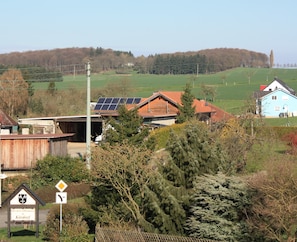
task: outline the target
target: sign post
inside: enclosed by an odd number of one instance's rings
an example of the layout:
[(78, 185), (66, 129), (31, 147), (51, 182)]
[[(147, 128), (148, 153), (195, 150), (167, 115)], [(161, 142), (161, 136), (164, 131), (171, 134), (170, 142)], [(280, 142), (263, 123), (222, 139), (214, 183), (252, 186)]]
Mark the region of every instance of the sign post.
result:
[(66, 204), (67, 202), (67, 192), (64, 192), (64, 190), (69, 186), (62, 180), (60, 180), (55, 187), (61, 192), (56, 192), (56, 203), (59, 204), (60, 204), (60, 234), (62, 231), (62, 204)]
[(36, 230), (35, 234), (37, 238), (39, 235), (39, 203), (43, 206), (46, 204), (31, 190), (27, 184), (21, 184), (3, 203), (4, 205), (7, 204), (8, 212), (7, 211), (8, 231), (7, 233), (8, 239), (11, 235), (11, 223), (20, 224), (31, 224), (35, 223)]
[(2, 207), (2, 179), (8, 178), (6, 177), (8, 176), (2, 173), (1, 172), (1, 163), (0, 166), (0, 207)]

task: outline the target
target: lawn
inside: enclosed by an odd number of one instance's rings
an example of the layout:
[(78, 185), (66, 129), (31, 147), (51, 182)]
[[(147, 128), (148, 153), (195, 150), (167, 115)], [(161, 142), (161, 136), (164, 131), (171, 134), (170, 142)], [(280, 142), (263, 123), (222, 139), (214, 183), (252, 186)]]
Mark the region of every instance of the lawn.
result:
[[(0, 231), (0, 241), (3, 242), (9, 241), (14, 242), (44, 242), (45, 240), (42, 234), (44, 227), (42, 224), (40, 227), (39, 225), (39, 236), (40, 237), (36, 238), (35, 233), (35, 227), (32, 227), (32, 226), (26, 229), (23, 228), (25, 227), (12, 227), (11, 230), (12, 234), (10, 238), (7, 237), (7, 229), (5, 228), (1, 228)], [(94, 241), (94, 234), (90, 234), (89, 237), (89, 241)]]
[[(260, 85), (269, 84), (273, 79), (276, 76), (285, 82), (294, 89), (297, 90), (297, 69), (279, 69), (257, 68), (238, 68), (214, 74), (199, 74), (198, 77), (195, 75), (158, 75), (140, 74), (132, 73), (128, 75), (115, 74), (114, 72), (101, 74), (91, 74), (91, 88), (103, 88), (109, 83), (118, 82), (124, 79), (129, 80), (134, 91), (131, 95), (143, 97), (148, 97), (154, 92), (159, 90), (180, 91), (184, 89), (187, 82), (191, 83), (193, 88), (192, 92), (197, 97), (201, 97), (200, 85), (203, 84), (214, 86), (217, 90), (217, 95), (216, 99), (221, 100), (243, 100), (250, 96), (254, 91), (259, 90)], [(85, 75), (72, 76), (63, 76), (63, 82), (57, 82), (56, 87), (60, 90), (72, 88), (86, 89), (87, 85), (87, 79)], [(35, 90), (46, 90), (48, 86), (48, 83), (34, 83)]]
[(24, 229), (24, 227), (11, 227), (11, 230), (12, 234), (10, 238), (7, 237), (7, 228), (1, 228), (0, 231), (0, 241), (6, 241), (25, 242), (39, 242), (43, 241), (42, 231), (44, 227), (45, 226), (39, 226), (39, 236), (40, 237), (36, 238), (35, 233), (35, 226), (33, 229), (32, 225), (30, 228)]
[[(216, 94), (214, 101), (215, 105), (233, 114), (242, 114), (244, 103), (252, 97), (253, 92), (259, 90), (260, 85), (268, 85), (276, 76), (282, 80), (293, 89), (297, 90), (297, 69), (280, 69), (258, 68), (238, 68), (222, 72), (212, 74), (186, 75), (158, 75), (140, 74), (134, 73), (122, 75), (113, 72), (100, 74), (91, 74), (91, 89), (94, 90), (105, 88), (111, 84), (121, 85), (120, 82), (127, 81), (132, 88), (128, 96), (141, 97), (150, 97), (154, 92), (163, 90), (170, 91), (180, 91), (184, 90), (186, 83), (190, 83), (192, 87), (192, 92), (196, 98), (204, 98), (201, 91), (201, 84), (209, 85), (215, 88)], [(71, 75), (63, 77), (63, 81), (55, 83), (57, 90), (64, 90), (73, 88), (86, 91), (87, 87), (87, 79), (85, 75), (80, 75), (74, 76)], [(48, 83), (34, 83), (35, 92), (42, 90), (47, 90)], [(283, 125), (280, 120), (280, 125)]]

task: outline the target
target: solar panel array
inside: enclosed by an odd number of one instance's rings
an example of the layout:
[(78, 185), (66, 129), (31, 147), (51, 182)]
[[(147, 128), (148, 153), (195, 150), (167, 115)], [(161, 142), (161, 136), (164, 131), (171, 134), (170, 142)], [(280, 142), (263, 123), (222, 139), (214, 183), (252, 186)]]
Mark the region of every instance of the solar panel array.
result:
[(141, 100), (141, 98), (137, 97), (100, 97), (95, 107), (95, 111), (96, 110), (113, 111), (118, 109), (120, 105), (127, 104), (138, 104)]

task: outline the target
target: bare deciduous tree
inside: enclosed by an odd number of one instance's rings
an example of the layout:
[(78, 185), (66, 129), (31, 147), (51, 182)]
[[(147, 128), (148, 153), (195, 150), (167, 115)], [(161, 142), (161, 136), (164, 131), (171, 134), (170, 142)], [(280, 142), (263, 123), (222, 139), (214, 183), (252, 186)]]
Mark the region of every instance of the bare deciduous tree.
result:
[(145, 219), (141, 211), (140, 205), (138, 200), (143, 199), (146, 187), (153, 174), (153, 168), (149, 163), (151, 156), (151, 151), (137, 147), (124, 144), (113, 146), (106, 145), (104, 148), (98, 147), (92, 152), (92, 171), (98, 182), (97, 185), (110, 186), (120, 195), (120, 201), (123, 205), (130, 213), (134, 221), (134, 223), (142, 227), (150, 226), (148, 222)]
[(28, 84), (23, 78), (20, 70), (14, 69), (9, 69), (3, 73), (0, 77), (0, 90), (1, 108), (11, 116), (22, 114), (26, 113), (28, 102)]
[(204, 99), (207, 100), (207, 98), (210, 98), (212, 102), (213, 101), (214, 101), (216, 94), (216, 90), (214, 86), (204, 84), (203, 82), (200, 86), (202, 95), (204, 95)]

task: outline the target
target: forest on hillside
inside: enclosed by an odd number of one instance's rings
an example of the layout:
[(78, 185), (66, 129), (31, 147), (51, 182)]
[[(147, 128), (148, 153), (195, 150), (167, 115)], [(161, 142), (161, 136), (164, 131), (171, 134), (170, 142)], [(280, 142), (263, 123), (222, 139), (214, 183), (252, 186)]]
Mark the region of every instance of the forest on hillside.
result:
[(238, 67), (269, 67), (267, 54), (241, 49), (223, 48), (200, 50), (202, 51), (183, 52), (163, 54), (159, 54), (135, 57), (132, 52), (121, 51), (117, 51), (110, 49), (104, 49), (100, 47), (95, 48), (91, 47), (89, 48), (70, 48), (47, 50), (42, 50), (22, 52), (15, 52), (4, 54), (0, 54), (0, 69), (4, 69), (10, 67), (41, 67), (47, 70), (61, 73), (65, 75), (75, 72), (79, 74), (85, 73), (85, 65), (89, 60), (92, 64), (92, 72), (101, 73), (99, 72), (113, 70), (119, 73), (124, 73), (132, 70), (140, 73), (159, 74), (181, 74), (212, 73)]

